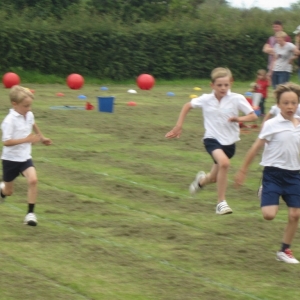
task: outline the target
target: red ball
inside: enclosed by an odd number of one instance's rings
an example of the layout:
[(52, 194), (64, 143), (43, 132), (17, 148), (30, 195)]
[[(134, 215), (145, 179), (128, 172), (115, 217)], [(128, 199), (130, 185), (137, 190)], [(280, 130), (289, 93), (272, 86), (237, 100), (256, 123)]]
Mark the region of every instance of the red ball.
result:
[(70, 74), (67, 78), (67, 84), (69, 88), (74, 89), (79, 89), (83, 86), (84, 82), (84, 78), (81, 75), (77, 74), (73, 73), (75, 74)]
[(137, 84), (140, 89), (145, 90), (149, 90), (154, 86), (155, 82), (155, 80), (153, 76), (148, 74), (143, 74), (139, 75), (136, 81)]
[(11, 88), (12, 86), (20, 84), (20, 77), (16, 74), (12, 72), (9, 72), (7, 73), (3, 76), (2, 81), (6, 89), (7, 88)]

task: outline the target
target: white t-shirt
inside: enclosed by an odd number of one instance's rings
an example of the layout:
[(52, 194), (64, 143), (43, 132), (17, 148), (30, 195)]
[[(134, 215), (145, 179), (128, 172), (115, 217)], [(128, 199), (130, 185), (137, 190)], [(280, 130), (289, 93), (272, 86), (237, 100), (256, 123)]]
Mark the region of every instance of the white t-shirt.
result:
[(214, 93), (208, 94), (204, 94), (199, 97), (195, 98), (191, 100), (191, 104), (193, 108), (202, 108), (204, 123), (205, 131), (204, 138), (212, 138), (217, 140), (222, 145), (230, 145), (241, 139), (239, 137), (240, 130), (238, 122), (230, 122), (228, 121), (230, 117), (239, 117), (239, 111), (241, 111), (246, 115), (254, 111), (244, 96), (240, 94), (229, 92), (220, 101), (216, 98)]
[(276, 59), (273, 67), (273, 71), (279, 71), (292, 72), (292, 64), (289, 63), (290, 60), (293, 56), (294, 55), (293, 50), (297, 47), (293, 44), (288, 42), (286, 42), (284, 46), (280, 46), (277, 42), (276, 45), (275, 43), (274, 50), (276, 54)]
[[(261, 131), (259, 135), (259, 139), (263, 139), (267, 140), (264, 149), (262, 156), (262, 160), (260, 165), (264, 166), (268, 166), (275, 167), (288, 170), (300, 170), (300, 125), (295, 127), (292, 122), (283, 118), (281, 114), (278, 114), (277, 116), (265, 122)], [(296, 117), (300, 122), (300, 117), (296, 116)]]
[[(2, 133), (2, 141), (5, 141), (13, 139), (21, 139), (26, 137), (32, 133), (32, 129), (35, 122), (33, 113), (30, 110), (25, 117), (17, 112), (13, 109), (10, 109), (9, 114), (6, 116), (1, 125)], [(31, 158), (31, 143), (23, 143), (13, 146), (3, 146), (2, 154), (1, 159), (6, 160), (19, 162), (23, 162)]]
[[(276, 116), (277, 115), (281, 112), (280, 108), (277, 105), (273, 105), (270, 109), (269, 113), (272, 115)], [(295, 115), (300, 116), (300, 104), (299, 104), (297, 109)]]

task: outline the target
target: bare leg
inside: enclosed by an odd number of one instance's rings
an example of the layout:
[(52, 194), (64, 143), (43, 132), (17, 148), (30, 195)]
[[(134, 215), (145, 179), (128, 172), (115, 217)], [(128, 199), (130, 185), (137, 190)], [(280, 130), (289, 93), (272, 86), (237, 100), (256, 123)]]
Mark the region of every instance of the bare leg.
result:
[(229, 159), (224, 152), (220, 149), (217, 149), (212, 152), (212, 154), (218, 166), (217, 177), (216, 179), (217, 183), (218, 203), (219, 203), (226, 199), (225, 192), (226, 194), (227, 184), (227, 175), (230, 164), (230, 160)]
[(283, 243), (290, 245), (292, 242), (298, 227), (298, 223), (300, 214), (300, 209), (298, 208), (289, 208), (288, 223), (285, 229), (283, 239)]
[(218, 171), (218, 165), (216, 164), (215, 163), (212, 167), (210, 172), (206, 174), (205, 178), (201, 179), (200, 181), (200, 185), (203, 186), (209, 184), (214, 183), (218, 180), (216, 180)]
[(23, 174), (26, 177), (28, 185), (28, 203), (30, 204), (34, 204), (36, 203), (37, 195), (37, 181), (38, 183), (36, 171), (34, 167), (30, 167), (24, 171)]
[(263, 216), (264, 219), (267, 220), (273, 220), (275, 217), (278, 211), (278, 205), (272, 205), (268, 206), (263, 206), (261, 209)]

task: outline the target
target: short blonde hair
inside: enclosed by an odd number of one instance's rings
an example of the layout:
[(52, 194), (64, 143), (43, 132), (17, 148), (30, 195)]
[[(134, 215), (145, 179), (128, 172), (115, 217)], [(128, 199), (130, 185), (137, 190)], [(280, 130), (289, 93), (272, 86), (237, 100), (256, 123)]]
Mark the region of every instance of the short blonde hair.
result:
[(20, 103), (26, 98), (31, 97), (29, 98), (34, 99), (34, 96), (32, 92), (28, 89), (24, 87), (17, 85), (16, 85), (12, 87), (10, 91), (9, 96), (11, 102)]
[(234, 81), (233, 80), (232, 72), (227, 68), (219, 67), (214, 69), (213, 69), (211, 73), (211, 80), (213, 83), (216, 79), (224, 77), (229, 77), (230, 81)]
[(257, 72), (257, 74), (265, 77), (267, 73), (268, 72), (264, 69), (259, 69)]
[(279, 31), (275, 33), (275, 37), (279, 37), (280, 39), (280, 37), (283, 38), (287, 37), (287, 34), (283, 31)]
[(277, 85), (276, 89), (274, 92), (274, 93), (276, 100), (277, 104), (279, 103), (281, 96), (284, 92), (294, 92), (298, 97), (298, 101), (299, 103), (300, 93), (300, 86), (294, 83), (290, 82), (287, 83), (283, 84), (281, 84)]

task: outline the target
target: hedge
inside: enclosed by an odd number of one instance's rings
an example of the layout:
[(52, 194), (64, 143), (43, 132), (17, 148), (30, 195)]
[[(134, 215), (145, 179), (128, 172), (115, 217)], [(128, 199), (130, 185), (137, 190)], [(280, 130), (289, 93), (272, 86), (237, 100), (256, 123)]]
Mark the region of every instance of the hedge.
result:
[(9, 28), (0, 28), (0, 67), (3, 72), (8, 71), (12, 68), (22, 68), (26, 70), (36, 71), (46, 74), (55, 74), (65, 76), (74, 72), (87, 76), (117, 80), (124, 80), (134, 78), (143, 73), (149, 73), (158, 78), (168, 79), (189, 78), (207, 78), (214, 67), (225, 66), (231, 69), (235, 77), (243, 80), (252, 78), (257, 70), (266, 67), (267, 61), (266, 55), (262, 53), (262, 48), (267, 38), (267, 33), (263, 31), (237, 33), (233, 34), (206, 30), (204, 31), (197, 27), (186, 30), (167, 27), (161, 28), (146, 28), (127, 30), (117, 30), (98, 27), (90, 31), (76, 29), (52, 30), (42, 29), (38, 30)]

